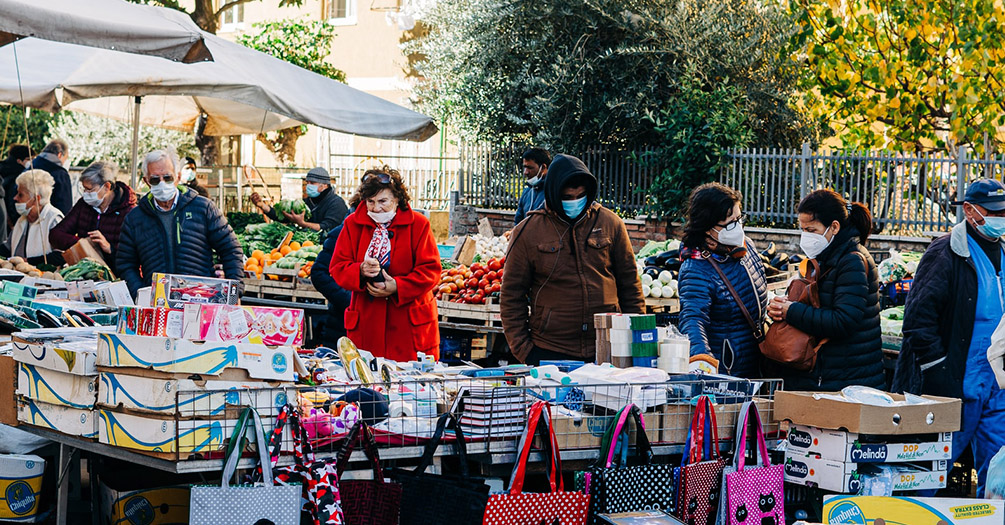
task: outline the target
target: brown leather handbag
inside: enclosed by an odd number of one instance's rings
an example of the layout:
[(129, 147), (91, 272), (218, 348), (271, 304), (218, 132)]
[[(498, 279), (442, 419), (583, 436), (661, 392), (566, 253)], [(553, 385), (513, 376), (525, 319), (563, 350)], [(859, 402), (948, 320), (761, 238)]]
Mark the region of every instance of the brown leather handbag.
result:
[[(827, 338), (818, 338), (804, 332), (784, 321), (774, 321), (770, 326), (764, 340), (760, 345), (761, 353), (767, 358), (797, 371), (808, 371), (814, 368), (820, 348), (827, 342)], [(815, 308), (820, 308), (818, 285), (819, 265), (815, 259), (810, 259), (809, 263), (812, 268), (810, 275), (792, 280), (787, 288), (787, 297), (789, 301), (803, 303)]]

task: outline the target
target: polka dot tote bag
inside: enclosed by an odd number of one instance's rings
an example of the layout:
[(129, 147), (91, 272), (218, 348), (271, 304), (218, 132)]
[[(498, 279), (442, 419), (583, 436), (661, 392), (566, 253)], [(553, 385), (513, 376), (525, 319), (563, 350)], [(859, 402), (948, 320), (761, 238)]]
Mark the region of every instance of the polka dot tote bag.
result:
[[(723, 525), (745, 525), (753, 523), (760, 525), (781, 525), (785, 524), (784, 501), (784, 467), (780, 465), (771, 465), (759, 413), (755, 404), (748, 401), (742, 407), (735, 434), (738, 438), (733, 463), (725, 468), (723, 485), (724, 491), (719, 514), (719, 523)], [(756, 431), (756, 446), (753, 465), (747, 464), (746, 456), (747, 432), (752, 426)]]
[[(589, 502), (589, 496), (580, 491), (565, 491), (561, 474), (561, 464), (556, 437), (550, 423), (550, 411), (546, 402), (536, 402), (530, 409), (526, 431), (520, 440), (519, 454), (510, 479), (510, 488), (508, 492), (490, 496), (483, 520), (484, 525), (586, 525)], [(535, 433), (541, 431), (546, 463), (546, 469), (551, 489), (549, 493), (523, 493), (523, 488), (526, 466)]]
[(689, 434), (688, 452), (680, 470), (680, 486), (677, 504), (677, 515), (680, 520), (689, 525), (712, 525), (716, 523), (721, 494), (722, 474), (726, 462), (720, 457), (716, 418), (711, 402), (707, 396), (700, 396), (691, 423)]

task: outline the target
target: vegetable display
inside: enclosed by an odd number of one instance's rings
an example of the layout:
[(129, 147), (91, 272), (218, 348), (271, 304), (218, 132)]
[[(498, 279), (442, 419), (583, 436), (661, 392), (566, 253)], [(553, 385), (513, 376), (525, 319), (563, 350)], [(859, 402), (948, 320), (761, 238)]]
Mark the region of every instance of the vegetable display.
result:
[(236, 234), (243, 234), (248, 226), (252, 224), (259, 224), (265, 222), (264, 216), (260, 213), (254, 212), (228, 212), (226, 215), (228, 222)]
[(474, 235), (470, 237), (476, 242), (475, 255), (474, 262), (480, 262), (487, 261), (493, 258), (501, 258), (505, 257), (509, 241), (508, 237), (503, 236), (487, 237), (480, 235)]
[[(244, 268), (246, 272), (255, 274), (260, 280), (265, 267), (270, 266), (280, 269), (296, 269), (300, 265), (299, 277), (304, 278), (308, 277), (314, 261), (322, 249), (321, 245), (316, 245), (313, 241), (307, 240), (302, 245), (297, 241), (293, 241), (288, 244), (272, 249), (267, 253), (263, 250), (254, 250), (245, 263)], [(278, 278), (270, 274), (269, 278)]]
[(880, 312), (881, 330), (883, 335), (887, 335), (900, 337), (902, 334), (905, 306), (898, 306), (891, 308), (885, 309)]
[(306, 219), (310, 219), (310, 211), (303, 199), (296, 199), (294, 200), (282, 200), (274, 204), (273, 207), (279, 217), (283, 217), (283, 213), (298, 214), (304, 214)]
[(238, 237), (246, 256), (250, 256), (257, 250), (268, 253), (280, 245), (288, 232), (293, 232), (293, 241), (301, 245), (309, 242), (313, 245), (318, 244), (320, 235), (316, 232), (277, 222), (270, 223), (251, 224), (246, 227), (245, 232)]
[(769, 242), (766, 248), (759, 253), (760, 260), (764, 266), (765, 274), (768, 277), (779, 275), (788, 271), (789, 265), (798, 264), (805, 259), (800, 255), (791, 255), (777, 250), (777, 248), (774, 242)]
[(642, 283), (643, 296), (651, 298), (673, 298), (678, 296), (678, 277), (681, 264), (680, 255), (680, 242), (676, 240), (666, 241), (649, 241), (636, 256), (637, 269)]
[(108, 280), (112, 280), (112, 273), (109, 268), (100, 262), (92, 258), (88, 257), (83, 259), (77, 263), (64, 269), (59, 272), (63, 280), (69, 281), (92, 280), (97, 281)]
[[(0, 268), (8, 270), (12, 270), (20, 272), (30, 277), (36, 277), (55, 280), (63, 280), (61, 276), (57, 272), (45, 271), (29, 263), (22, 257), (15, 256), (6, 260), (0, 259)], [(49, 267), (52, 268), (51, 264)]]

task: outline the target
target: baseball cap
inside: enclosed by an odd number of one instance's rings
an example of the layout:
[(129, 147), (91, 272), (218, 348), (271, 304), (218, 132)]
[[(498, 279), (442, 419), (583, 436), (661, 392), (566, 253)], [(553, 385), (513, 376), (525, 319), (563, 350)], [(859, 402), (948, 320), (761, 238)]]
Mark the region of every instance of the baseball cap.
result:
[(1001, 181), (990, 179), (980, 179), (969, 184), (966, 191), (963, 201), (953, 203), (953, 205), (962, 205), (964, 202), (979, 205), (990, 211), (1000, 211), (1005, 210), (1005, 185)]

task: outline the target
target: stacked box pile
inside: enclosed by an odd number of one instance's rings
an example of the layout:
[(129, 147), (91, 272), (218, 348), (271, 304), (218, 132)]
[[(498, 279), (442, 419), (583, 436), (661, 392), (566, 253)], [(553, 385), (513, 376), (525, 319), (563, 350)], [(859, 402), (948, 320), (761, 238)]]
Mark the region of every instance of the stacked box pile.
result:
[(857, 494), (868, 477), (887, 471), (894, 492), (938, 489), (945, 488), (952, 451), (952, 432), (958, 430), (960, 418), (960, 400), (928, 397), (930, 403), (892, 406), (875, 406), (841, 401), (838, 395), (818, 396), (804, 392), (778, 392), (776, 400), (776, 418), (790, 421), (785, 457), (785, 482), (813, 487), (838, 493)]
[(659, 337), (656, 325), (656, 316), (649, 314), (625, 314), (610, 313), (606, 314), (596, 314), (594, 318), (597, 336), (597, 364), (608, 362), (619, 368), (625, 368), (633, 366), (649, 367), (656, 368), (659, 355)]

